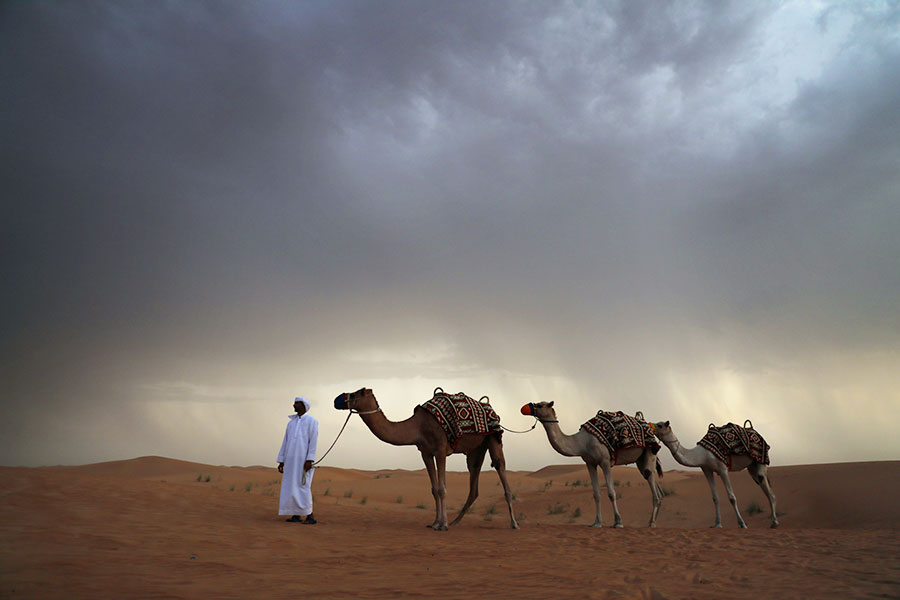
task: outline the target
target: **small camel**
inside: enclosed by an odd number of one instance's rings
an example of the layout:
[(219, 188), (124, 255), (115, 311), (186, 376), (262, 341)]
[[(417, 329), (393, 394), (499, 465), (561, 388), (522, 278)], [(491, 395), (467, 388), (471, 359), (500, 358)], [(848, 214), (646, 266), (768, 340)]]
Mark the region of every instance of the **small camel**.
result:
[[(604, 473), (609, 499), (612, 505), (615, 517), (613, 528), (624, 528), (617, 505), (611, 469), (613, 460), (606, 446), (588, 431), (581, 429), (573, 435), (567, 435), (561, 432), (552, 401), (526, 404), (520, 409), (523, 414), (533, 416), (543, 424), (552, 447), (563, 456), (580, 456), (584, 461), (591, 479), (596, 510), (595, 519), (591, 527), (602, 527), (600, 502), (601, 498), (597, 469), (598, 464)], [(648, 527), (655, 527), (663, 495), (657, 480), (657, 475), (662, 476), (662, 470), (654, 452), (649, 448), (636, 447), (621, 450), (616, 457), (615, 464), (622, 465), (636, 463), (641, 473), (648, 482), (651, 491), (653, 506)]]
[(420, 451), (430, 479), (435, 506), (435, 520), (429, 527), (437, 531), (449, 529), (445, 502), (446, 490), (446, 457), (453, 453), (465, 454), (470, 477), (469, 493), (466, 502), (450, 525), (457, 525), (478, 496), (479, 477), (486, 452), (490, 453), (492, 466), (496, 469), (500, 479), (509, 511), (511, 528), (518, 529), (511, 502), (512, 496), (505, 472), (505, 461), (500, 436), (494, 433), (484, 434), (463, 434), (457, 441), (456, 450), (452, 447), (445, 432), (435, 418), (427, 410), (415, 410), (411, 418), (398, 422), (389, 421), (382, 411), (371, 389), (363, 388), (354, 392), (342, 394), (335, 399), (335, 408), (351, 410), (358, 413), (364, 422), (376, 437), (385, 442), (396, 446), (415, 445)]
[[(722, 528), (718, 497), (713, 474), (718, 474), (724, 484), (729, 500), (733, 507), (740, 528), (748, 528), (740, 513), (728, 473), (730, 467), (707, 449), (699, 445), (691, 449), (684, 448), (672, 431), (669, 421), (653, 423), (654, 433), (669, 449), (677, 462), (685, 466), (700, 467), (710, 488), (715, 508), (715, 522), (713, 528)], [(747, 469), (751, 477), (762, 489), (768, 498), (771, 510), (771, 529), (779, 526), (776, 510), (776, 499), (767, 476), (767, 465), (759, 463), (748, 455), (731, 454), (730, 471), (737, 471)]]

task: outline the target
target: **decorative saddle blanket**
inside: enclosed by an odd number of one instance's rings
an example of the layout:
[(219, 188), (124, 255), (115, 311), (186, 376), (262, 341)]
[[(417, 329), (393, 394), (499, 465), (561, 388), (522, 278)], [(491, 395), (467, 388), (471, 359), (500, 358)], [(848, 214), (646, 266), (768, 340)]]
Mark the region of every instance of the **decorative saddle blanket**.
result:
[(438, 422), (446, 433), (454, 452), (461, 436), (467, 434), (486, 434), (493, 433), (501, 437), (503, 431), (500, 425), (500, 418), (488, 402), (477, 401), (463, 393), (448, 394), (439, 388), (435, 392), (433, 398), (417, 407), (428, 411)]
[(710, 424), (708, 431), (697, 444), (710, 451), (730, 468), (732, 456), (739, 455), (748, 455), (756, 462), (767, 465), (770, 463), (768, 452), (770, 447), (760, 435), (752, 427), (742, 427), (732, 423), (720, 427)]
[(600, 442), (606, 446), (614, 462), (619, 451), (635, 447), (648, 448), (655, 454), (660, 450), (660, 445), (647, 422), (625, 414), (620, 411), (614, 412), (600, 411), (594, 417), (580, 427), (596, 437)]

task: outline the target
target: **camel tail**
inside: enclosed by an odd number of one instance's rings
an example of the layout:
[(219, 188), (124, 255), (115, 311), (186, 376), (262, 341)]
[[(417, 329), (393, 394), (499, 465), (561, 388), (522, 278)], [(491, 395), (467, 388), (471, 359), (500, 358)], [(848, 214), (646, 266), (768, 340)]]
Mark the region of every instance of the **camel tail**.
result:
[(656, 460), (656, 470), (659, 477), (661, 478), (665, 475), (662, 469), (661, 464), (658, 458)]

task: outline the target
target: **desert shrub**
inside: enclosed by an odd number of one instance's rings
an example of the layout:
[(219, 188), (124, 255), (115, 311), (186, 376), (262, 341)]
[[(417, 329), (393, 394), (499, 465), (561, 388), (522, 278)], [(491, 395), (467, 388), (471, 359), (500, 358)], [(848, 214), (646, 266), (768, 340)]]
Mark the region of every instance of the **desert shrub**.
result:
[(353, 490), (349, 490), (344, 493), (344, 497), (347, 498), (352, 498), (353, 494)]
[(576, 507), (572, 514), (573, 518), (577, 518), (581, 516), (581, 512), (580, 507)]
[(360, 504), (365, 505), (367, 502), (367, 496), (365, 496), (360, 500)]
[(552, 515), (555, 514), (560, 514), (565, 512), (566, 508), (559, 503), (557, 503), (552, 506), (548, 507), (548, 514)]
[(398, 496), (396, 499), (396, 503), (398, 504), (402, 504), (403, 500), (402, 496)]
[(754, 502), (749, 505), (747, 509), (747, 513), (751, 516), (755, 514), (763, 513), (763, 509), (759, 505), (758, 503)]

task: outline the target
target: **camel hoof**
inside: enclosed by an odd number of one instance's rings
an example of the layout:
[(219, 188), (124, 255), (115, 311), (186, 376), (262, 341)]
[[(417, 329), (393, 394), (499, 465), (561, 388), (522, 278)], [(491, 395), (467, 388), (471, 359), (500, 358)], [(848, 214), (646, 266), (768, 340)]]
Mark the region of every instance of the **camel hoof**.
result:
[(778, 528), (779, 524), (780, 523), (775, 522), (770, 525), (770, 528), (775, 529), (773, 528)]
[(519, 525), (517, 523), (513, 523), (512, 525), (511, 523), (511, 529), (519, 529)]
[(742, 529), (748, 529), (748, 527), (745, 523), (741, 523), (740, 525), (739, 523), (739, 528)]
[(596, 522), (592, 524), (588, 527), (595, 528), (602, 528), (602, 524), (600, 522)]
[(610, 528), (624, 528), (624, 525), (621, 523), (616, 523)]
[(715, 524), (710, 528), (722, 528), (722, 524), (720, 523), (719, 524)]

